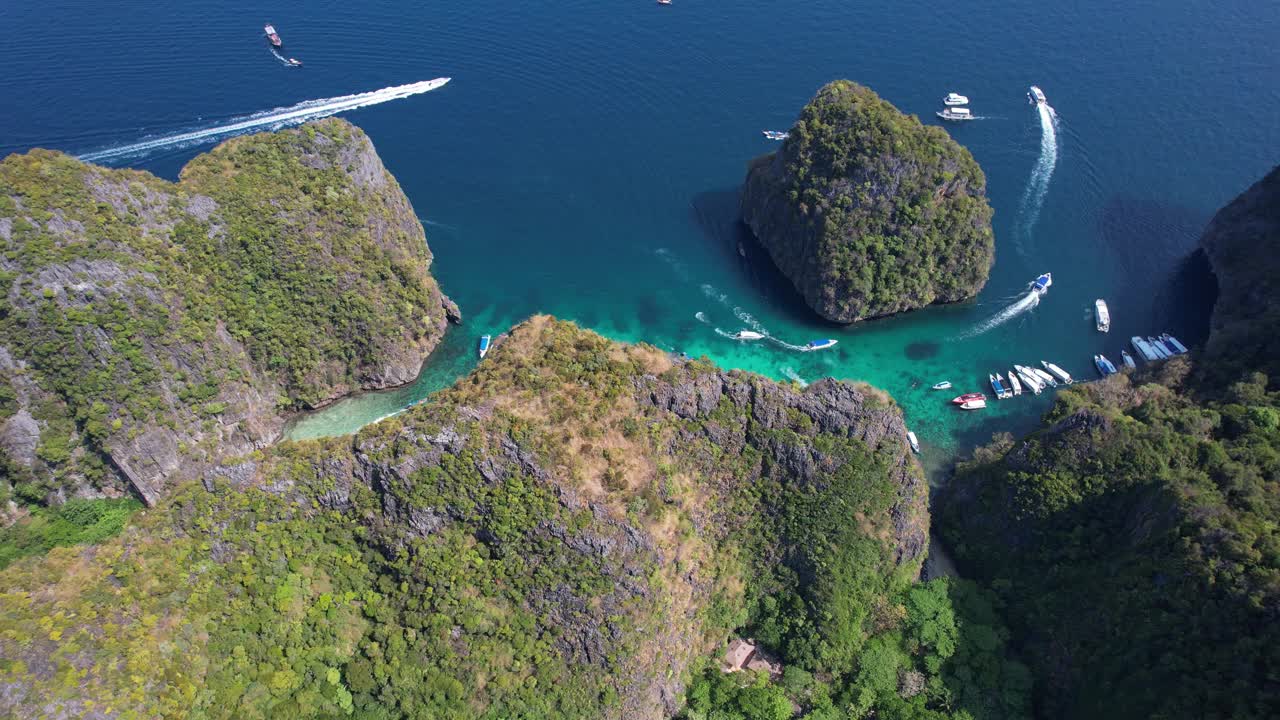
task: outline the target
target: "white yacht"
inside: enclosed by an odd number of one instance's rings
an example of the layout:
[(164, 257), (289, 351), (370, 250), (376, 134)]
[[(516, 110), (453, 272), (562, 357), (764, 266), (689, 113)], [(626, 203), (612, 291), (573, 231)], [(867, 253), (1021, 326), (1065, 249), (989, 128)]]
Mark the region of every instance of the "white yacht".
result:
[(1028, 367), (1027, 370), (1032, 373), (1043, 382), (1049, 386), (1054, 387), (1058, 386), (1058, 381), (1054, 376), (1042, 369), (1032, 367)]
[(1019, 381), (1016, 373), (1011, 371), (1007, 375), (1012, 392), (1016, 396), (1021, 395), (1022, 391), (1021, 383)]
[(948, 107), (943, 110), (936, 113), (939, 118), (950, 121), (966, 121), (975, 119), (969, 109), (961, 107)]
[(912, 452), (919, 454), (920, 452), (920, 448), (917, 437), (913, 431), (908, 431), (907, 436)]
[(1042, 360), (1041, 364), (1046, 370), (1054, 375), (1060, 381), (1065, 384), (1073, 384), (1073, 378), (1065, 371), (1055, 364)]
[(1042, 90), (1037, 86), (1034, 85), (1029, 87), (1028, 98), (1034, 104), (1047, 104), (1047, 100)]
[(1096, 327), (1099, 332), (1108, 332), (1110, 327), (1110, 322), (1109, 309), (1104, 299), (1097, 299), (1095, 302), (1095, 311)]
[(763, 339), (765, 336), (758, 332), (743, 329), (730, 336), (733, 340), (751, 341)]
[(970, 101), (967, 97), (954, 92), (949, 92), (943, 101), (946, 106), (951, 107), (967, 105)]

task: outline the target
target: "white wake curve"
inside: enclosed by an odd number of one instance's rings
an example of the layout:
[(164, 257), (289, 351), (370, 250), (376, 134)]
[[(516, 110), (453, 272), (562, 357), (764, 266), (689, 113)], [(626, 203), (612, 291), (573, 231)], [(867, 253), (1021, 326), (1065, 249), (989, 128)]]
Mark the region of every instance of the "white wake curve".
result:
[(357, 94), (302, 102), (292, 106), (259, 113), (222, 125), (171, 135), (86, 153), (79, 156), (81, 161), (94, 162), (143, 154), (164, 148), (180, 147), (213, 141), (262, 128), (277, 129), (355, 109), (405, 98), (437, 89), (449, 82), (451, 78), (444, 77)]
[(1040, 120), (1042, 132), (1040, 154), (1031, 172), (1022, 201), (1022, 237), (1028, 238), (1037, 223), (1059, 155), (1056, 112), (1046, 102), (1036, 105)]
[(1030, 291), (1024, 297), (987, 319), (983, 321), (961, 335), (962, 339), (972, 338), (985, 333), (1007, 322), (1015, 317), (1032, 309), (1038, 305), (1040, 298), (1040, 294), (1034, 291)]

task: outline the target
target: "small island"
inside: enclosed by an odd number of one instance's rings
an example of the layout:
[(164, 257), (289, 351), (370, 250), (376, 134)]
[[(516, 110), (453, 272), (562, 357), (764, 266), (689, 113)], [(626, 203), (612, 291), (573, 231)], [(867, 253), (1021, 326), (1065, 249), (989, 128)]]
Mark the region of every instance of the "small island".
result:
[(922, 125), (916, 117), (903, 114), (868, 88), (843, 79), (825, 85), (805, 107), (780, 151), (755, 159), (749, 166), (742, 202), (742, 218), (814, 312), (831, 321), (849, 323), (973, 297), (984, 285), (994, 258), (991, 208), (986, 199), (986, 178), (971, 154), (940, 128)]

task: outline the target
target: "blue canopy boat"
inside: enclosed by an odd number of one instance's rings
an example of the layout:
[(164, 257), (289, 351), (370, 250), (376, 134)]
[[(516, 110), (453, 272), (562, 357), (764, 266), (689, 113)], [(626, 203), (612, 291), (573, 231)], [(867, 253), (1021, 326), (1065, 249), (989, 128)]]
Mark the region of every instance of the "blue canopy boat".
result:
[(483, 359), (486, 355), (490, 348), (491, 342), (491, 335), (482, 335), (479, 341), (478, 352), (480, 358)]
[(1051, 273), (1044, 273), (1036, 278), (1031, 284), (1031, 289), (1041, 295), (1045, 294), (1052, 283)]
[(1095, 365), (1102, 376), (1105, 377), (1109, 375), (1117, 373), (1117, 370), (1113, 364), (1103, 355), (1095, 355), (1094, 358)]
[(806, 349), (810, 351), (824, 349), (831, 347), (837, 344), (837, 340), (827, 338), (829, 339), (820, 339), (811, 341), (806, 345)]

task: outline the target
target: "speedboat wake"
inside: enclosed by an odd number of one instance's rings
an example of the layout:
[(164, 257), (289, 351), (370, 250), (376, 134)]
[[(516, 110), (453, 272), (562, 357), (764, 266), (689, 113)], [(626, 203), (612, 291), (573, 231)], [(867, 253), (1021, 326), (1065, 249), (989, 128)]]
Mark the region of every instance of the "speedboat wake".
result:
[(79, 159), (86, 162), (100, 162), (148, 154), (159, 150), (187, 147), (216, 141), (262, 129), (280, 129), (343, 112), (405, 98), (438, 89), (450, 81), (447, 76), (363, 93), (309, 101), (252, 115), (221, 125), (151, 139), (90, 152), (80, 155)]
[(1058, 158), (1059, 150), (1057, 135), (1057, 116), (1052, 107), (1045, 102), (1036, 103), (1041, 126), (1041, 144), (1039, 157), (1031, 172), (1021, 204), (1021, 223), (1018, 247), (1019, 253), (1026, 255), (1021, 241), (1029, 239), (1038, 220)]
[(987, 319), (979, 323), (961, 335), (961, 339), (972, 338), (983, 334), (1036, 307), (1040, 301), (1041, 293), (1035, 290), (1031, 290), (1024, 296), (1014, 303)]

